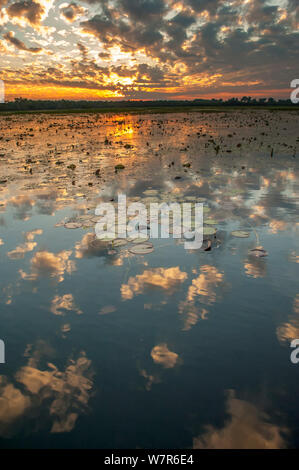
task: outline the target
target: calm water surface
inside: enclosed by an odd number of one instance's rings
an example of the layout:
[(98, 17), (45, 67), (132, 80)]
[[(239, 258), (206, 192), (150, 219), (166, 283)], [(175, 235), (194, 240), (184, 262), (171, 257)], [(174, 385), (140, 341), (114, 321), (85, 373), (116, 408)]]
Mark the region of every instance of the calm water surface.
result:
[[(231, 113), (206, 113), (132, 116), (76, 115), (32, 115), (0, 117), (0, 338), (6, 342), (6, 364), (0, 364), (0, 447), (175, 448), (270, 448), (297, 447), (299, 443), (298, 365), (292, 364), (290, 342), (299, 336), (299, 300), (298, 269), (299, 265), (298, 220), (299, 189), (298, 168), (299, 114), (290, 112), (242, 111)], [(95, 208), (100, 201), (116, 200), (118, 193), (125, 193), (130, 201), (152, 202), (157, 201), (181, 202), (200, 200), (204, 202), (205, 220), (214, 219), (217, 232), (210, 251), (186, 251), (182, 239), (152, 240), (154, 252), (145, 256), (135, 255), (130, 250), (132, 243), (113, 249), (108, 243), (95, 244)], [(265, 257), (255, 257), (250, 250), (261, 245), (269, 254)], [(249, 238), (237, 238), (230, 233), (235, 230), (247, 231)], [(67, 222), (76, 222), (78, 229), (66, 229)], [(114, 170), (117, 164), (125, 165), (123, 170)]]

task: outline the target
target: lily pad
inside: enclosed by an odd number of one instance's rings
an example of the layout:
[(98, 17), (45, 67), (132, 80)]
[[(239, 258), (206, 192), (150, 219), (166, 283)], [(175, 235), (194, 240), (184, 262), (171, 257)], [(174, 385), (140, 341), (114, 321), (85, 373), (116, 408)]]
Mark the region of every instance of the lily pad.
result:
[(214, 219), (210, 218), (211, 219), (204, 219), (204, 223), (208, 225), (217, 225), (218, 222)]
[(143, 237), (139, 236), (141, 237), (132, 238), (134, 237), (129, 237), (128, 240), (129, 241), (133, 243), (134, 244), (142, 244), (148, 241), (149, 240), (149, 236)]
[(91, 220), (87, 220), (85, 221), (84, 222), (84, 228), (94, 227), (95, 225), (95, 223)]
[(115, 234), (111, 232), (111, 233), (109, 232), (105, 232), (107, 233), (103, 234), (103, 237), (98, 238), (99, 241), (106, 242), (111, 242), (116, 240)]
[(232, 230), (231, 235), (238, 238), (248, 238), (250, 234), (250, 233), (245, 231), (239, 230), (235, 230), (237, 231), (233, 231)]
[(113, 242), (113, 246), (115, 247), (119, 247), (123, 246), (127, 244), (127, 240), (126, 239), (118, 238), (119, 239), (115, 239)]
[(82, 227), (82, 224), (78, 222), (68, 222), (64, 224), (64, 227), (68, 229), (77, 229)]
[(215, 235), (217, 231), (217, 229), (212, 227), (203, 227), (203, 235), (206, 236)]
[(132, 254), (143, 255), (149, 254), (153, 252), (154, 250), (153, 244), (149, 242), (146, 243), (138, 244), (137, 245), (130, 248), (129, 250)]
[(63, 220), (61, 221), (56, 223), (55, 226), (56, 227), (61, 227), (65, 225), (65, 220)]
[(97, 223), (101, 221), (101, 218), (96, 216), (95, 217), (91, 217), (89, 220), (94, 223)]
[(159, 203), (159, 199), (157, 197), (153, 196), (148, 196), (146, 197), (141, 200), (144, 204), (153, 203)]
[(158, 195), (158, 191), (153, 189), (149, 190), (151, 189), (147, 190), (146, 189), (143, 193), (144, 195), (149, 196), (154, 196)]

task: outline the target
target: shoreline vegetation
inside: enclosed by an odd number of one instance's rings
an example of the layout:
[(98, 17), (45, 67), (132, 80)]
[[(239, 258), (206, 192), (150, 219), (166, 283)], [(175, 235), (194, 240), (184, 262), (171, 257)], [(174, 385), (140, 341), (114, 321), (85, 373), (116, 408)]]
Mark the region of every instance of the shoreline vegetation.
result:
[(120, 113), (137, 114), (180, 113), (178, 112), (225, 112), (239, 110), (256, 110), (283, 111), (299, 111), (299, 104), (294, 104), (289, 100), (279, 100), (277, 101), (272, 98), (255, 100), (249, 97), (244, 97), (240, 100), (234, 98), (226, 101), (218, 100), (169, 101), (78, 101), (56, 100), (30, 100), (21, 98), (17, 98), (13, 101), (0, 104), (0, 115), (36, 113), (56, 114), (81, 113), (111, 113), (116, 114)]

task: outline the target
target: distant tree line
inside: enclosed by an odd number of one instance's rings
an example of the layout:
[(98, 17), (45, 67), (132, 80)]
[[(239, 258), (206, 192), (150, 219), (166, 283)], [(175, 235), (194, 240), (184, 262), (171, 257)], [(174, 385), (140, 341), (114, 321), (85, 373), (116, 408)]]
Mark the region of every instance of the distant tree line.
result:
[(87, 110), (122, 109), (170, 107), (221, 106), (272, 106), (299, 106), (294, 104), (288, 99), (261, 98), (257, 99), (247, 96), (240, 98), (231, 98), (227, 100), (217, 99), (209, 99), (179, 100), (161, 100), (145, 101), (141, 100), (135, 101), (102, 101), (72, 100), (32, 100), (25, 98), (15, 98), (14, 101), (9, 101), (5, 103), (0, 103), (0, 111), (16, 111), (71, 110)]

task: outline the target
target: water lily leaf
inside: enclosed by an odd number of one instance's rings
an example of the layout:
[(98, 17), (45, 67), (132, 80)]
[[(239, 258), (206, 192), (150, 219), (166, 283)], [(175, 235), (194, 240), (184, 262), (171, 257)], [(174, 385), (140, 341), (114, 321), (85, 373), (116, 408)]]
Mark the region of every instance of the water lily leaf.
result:
[(127, 240), (126, 239), (118, 238), (119, 239), (115, 239), (113, 242), (113, 246), (115, 247), (119, 247), (123, 246), (127, 244)]
[(217, 231), (217, 229), (212, 227), (203, 227), (203, 234), (204, 236), (215, 235)]
[(95, 225), (95, 223), (91, 220), (87, 220), (85, 221), (84, 222), (84, 228), (94, 227)]
[(141, 200), (144, 204), (153, 203), (159, 203), (159, 198), (158, 198), (154, 196), (148, 196), (146, 197)]
[(158, 195), (158, 190), (154, 190), (153, 188), (152, 190), (148, 189), (150, 190), (145, 190), (143, 193), (144, 195), (149, 196), (154, 196)]
[(83, 214), (79, 216), (79, 220), (82, 221), (89, 220), (94, 217), (90, 214)]
[(140, 255), (144, 255), (152, 253), (154, 250), (153, 244), (149, 242), (146, 243), (138, 244), (137, 245), (130, 248), (129, 251), (134, 254)]
[(208, 219), (204, 219), (204, 223), (208, 225), (217, 225), (218, 222), (214, 219), (210, 218)]
[(106, 232), (103, 236), (104, 237), (99, 238), (99, 241), (106, 242), (111, 242), (116, 240), (115, 234), (111, 232), (110, 234), (110, 232)]
[(250, 233), (245, 231), (239, 230), (235, 230), (237, 231), (233, 231), (232, 230), (231, 235), (238, 238), (248, 238), (250, 234)]
[(149, 240), (149, 236), (144, 236), (146, 237), (139, 236), (141, 237), (135, 237), (137, 238), (131, 237), (130, 236), (127, 240), (133, 243), (134, 244), (141, 244), (148, 241)]
[(64, 224), (64, 227), (68, 229), (77, 229), (82, 227), (82, 224), (78, 222), (68, 222)]
[(65, 220), (63, 220), (61, 221), (56, 223), (55, 226), (56, 227), (61, 227), (65, 225)]

